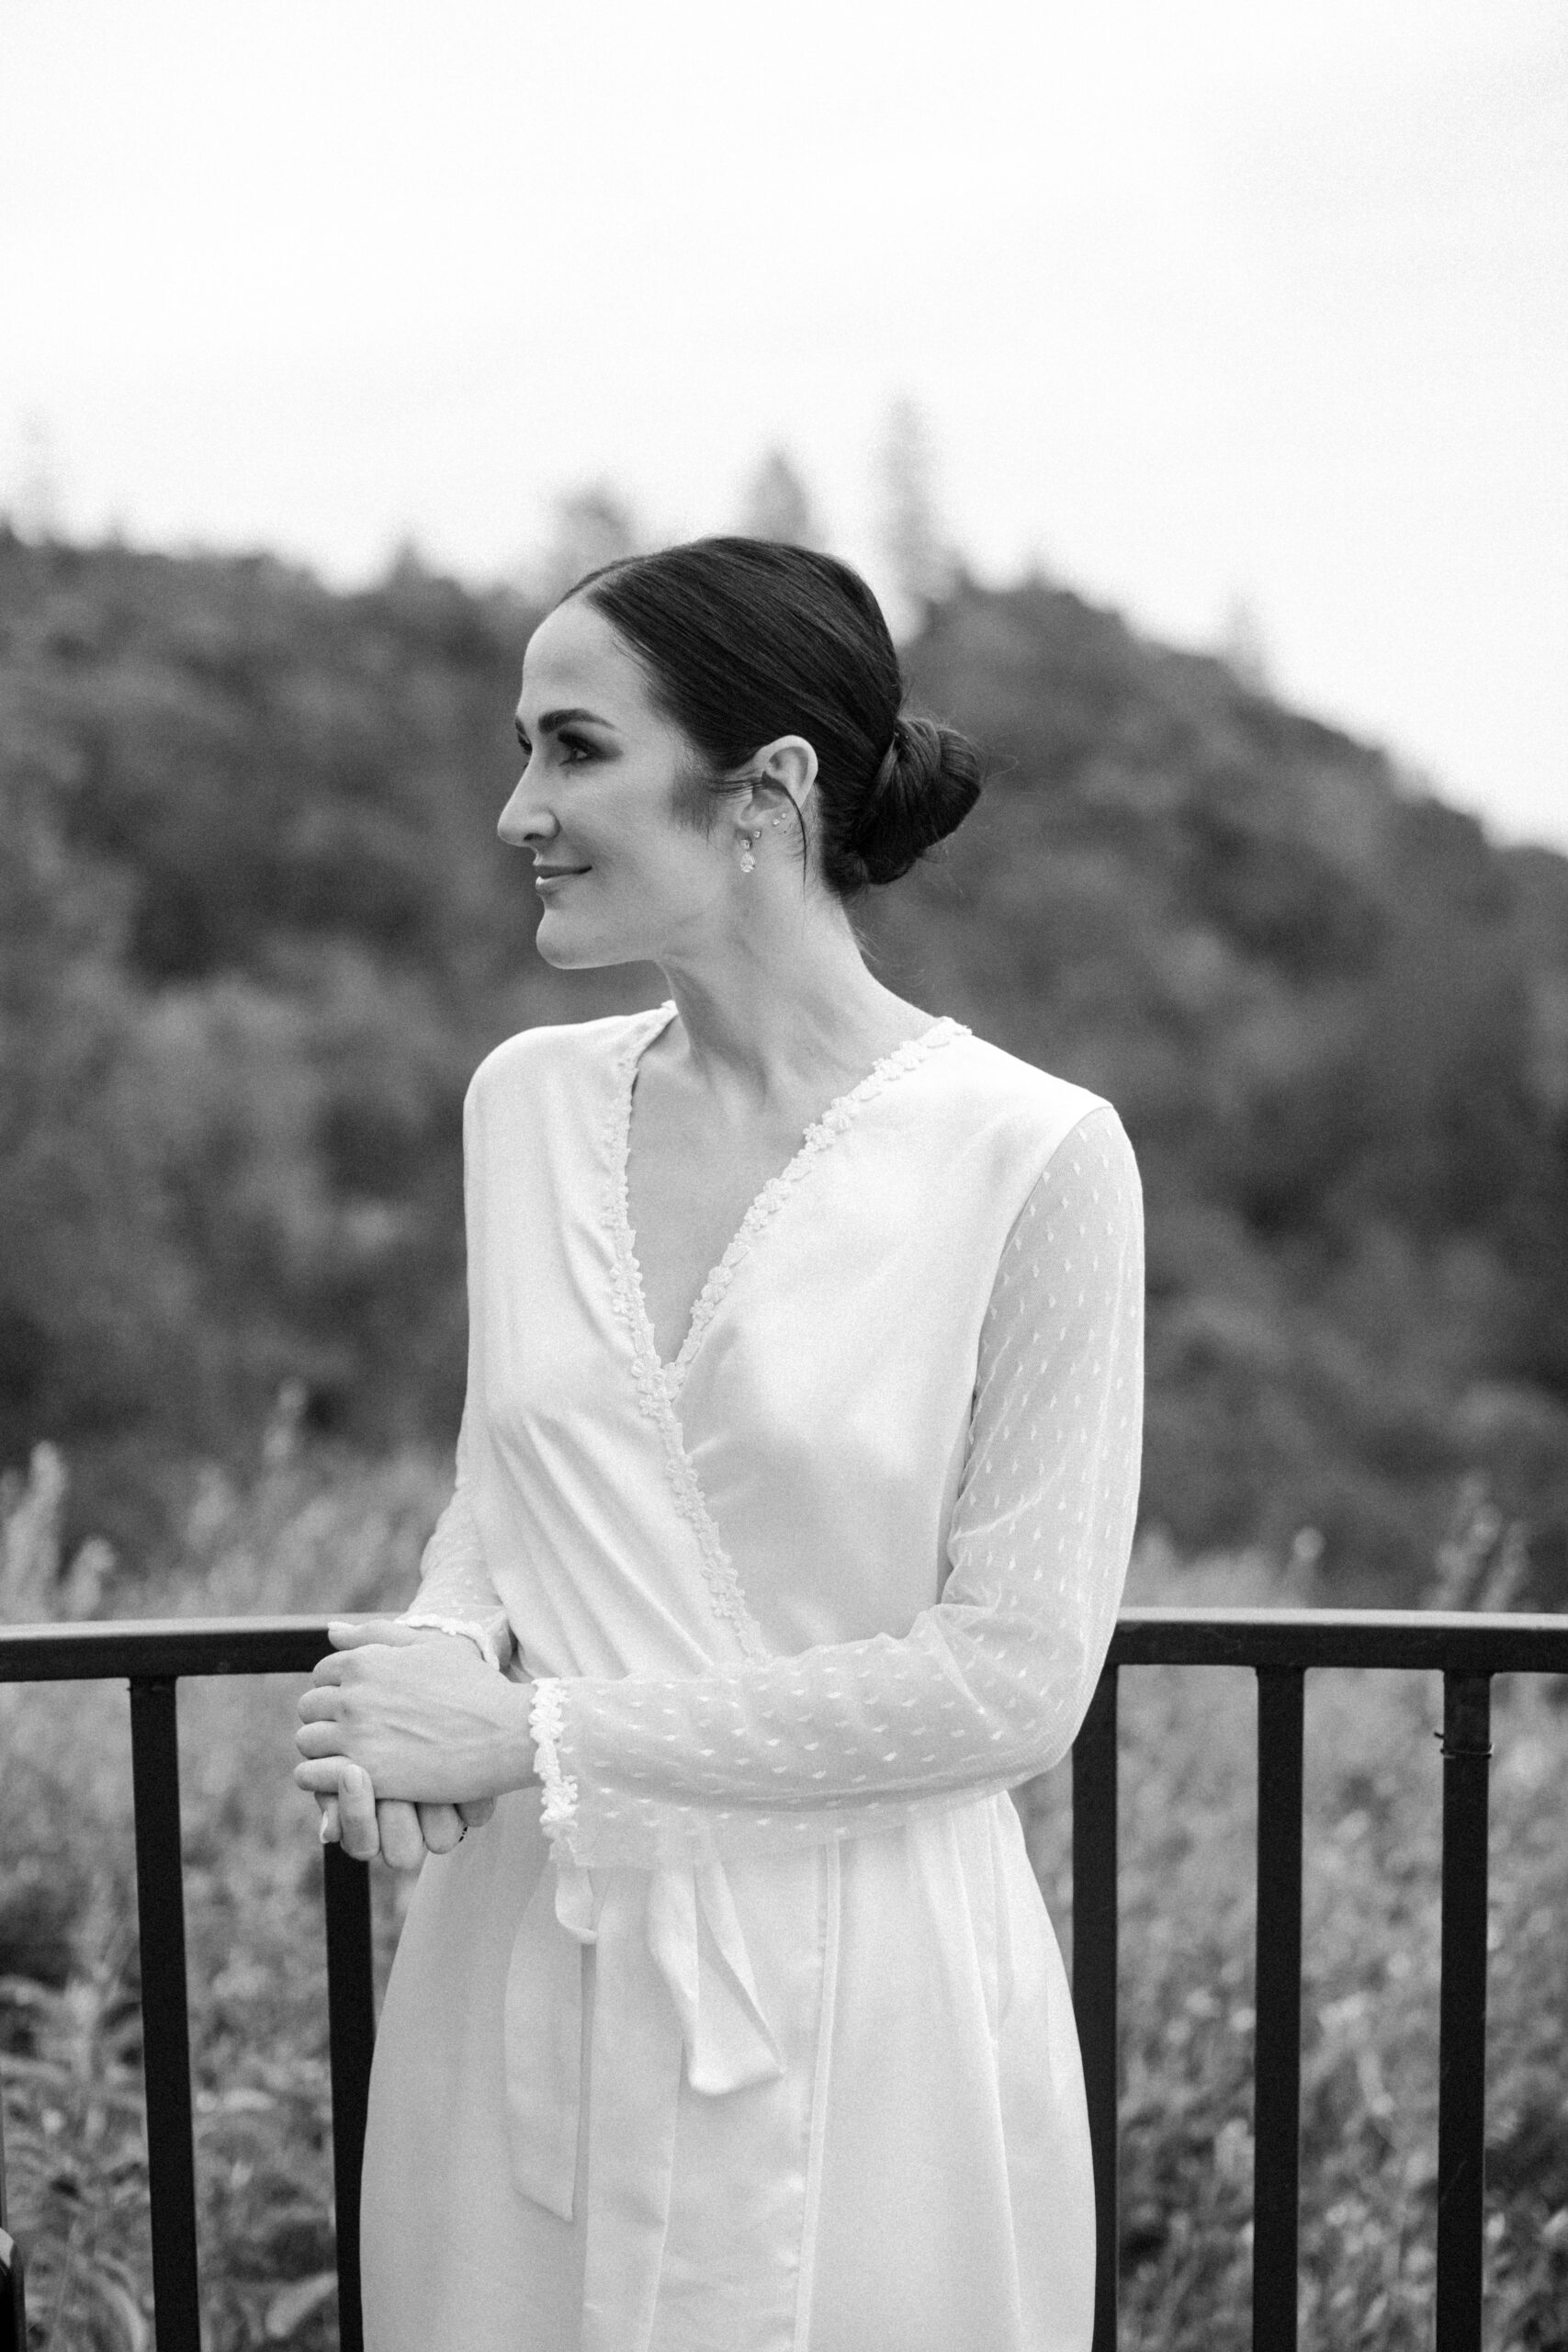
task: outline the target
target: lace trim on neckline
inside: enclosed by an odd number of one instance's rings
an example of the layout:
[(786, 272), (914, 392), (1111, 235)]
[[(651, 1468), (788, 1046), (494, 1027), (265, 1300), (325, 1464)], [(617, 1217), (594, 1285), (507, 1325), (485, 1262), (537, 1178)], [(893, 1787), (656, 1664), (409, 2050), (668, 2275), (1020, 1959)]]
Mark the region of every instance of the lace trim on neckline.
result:
[(607, 1171), (602, 1215), (611, 1245), (613, 1305), (628, 1335), (640, 1409), (659, 1431), (667, 1478), (677, 1510), (692, 1528), (712, 1607), (748, 1659), (766, 1657), (766, 1645), (741, 1594), (737, 1575), (711, 1516), (685, 1448), (663, 1367), (657, 1355), (642, 1291), (629, 1217), (627, 1185), (631, 1100), (637, 1057), (675, 1012), (672, 1000), (633, 1023), (615, 1057), (614, 1085), (603, 1138)]
[[(668, 1374), (672, 1392), (677, 1394), (709, 1325), (731, 1284), (736, 1271), (760, 1234), (810, 1169), (813, 1162), (852, 1121), (861, 1107), (925, 1059), (930, 1052), (956, 1035), (971, 1034), (945, 1015), (926, 1030), (880, 1059), (863, 1080), (836, 1098), (807, 1129), (793, 1159), (755, 1197), (719, 1261), (710, 1271), (694, 1305), (687, 1332)], [(629, 1159), (629, 1091), (628, 1088), (627, 1136)]]
[(630, 1340), (640, 1408), (660, 1430), (668, 1476), (677, 1509), (694, 1528), (713, 1606), (749, 1657), (768, 1656), (762, 1637), (744, 1601), (736, 1574), (702, 1494), (673, 1407), (685, 1375), (743, 1258), (824, 1150), (852, 1124), (860, 1109), (944, 1044), (973, 1033), (948, 1015), (878, 1060), (863, 1079), (835, 1099), (807, 1130), (791, 1160), (755, 1197), (728, 1246), (705, 1280), (677, 1357), (669, 1367), (659, 1357), (645, 1298), (629, 1213), (629, 1145), (633, 1091), (640, 1057), (676, 1013), (671, 999), (652, 1012), (635, 1019), (615, 1056), (612, 1096), (603, 1137), (607, 1169), (603, 1217), (611, 1244), (613, 1302)]

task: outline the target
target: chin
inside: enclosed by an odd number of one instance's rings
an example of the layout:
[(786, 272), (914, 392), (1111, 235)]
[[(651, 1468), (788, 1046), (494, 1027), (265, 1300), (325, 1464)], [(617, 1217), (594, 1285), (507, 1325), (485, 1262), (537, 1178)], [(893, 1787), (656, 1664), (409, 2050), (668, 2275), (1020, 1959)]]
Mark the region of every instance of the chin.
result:
[(535, 937), (536, 949), (542, 960), (557, 970), (603, 968), (646, 959), (646, 952), (614, 941), (575, 932), (570, 924), (552, 922), (552, 910), (547, 908), (541, 915)]

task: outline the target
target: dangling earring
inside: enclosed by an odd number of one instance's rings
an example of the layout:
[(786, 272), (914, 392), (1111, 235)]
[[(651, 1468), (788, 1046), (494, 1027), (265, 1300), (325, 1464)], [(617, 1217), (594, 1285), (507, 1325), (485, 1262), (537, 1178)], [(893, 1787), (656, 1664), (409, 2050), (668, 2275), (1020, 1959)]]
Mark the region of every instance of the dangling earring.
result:
[(756, 861), (753, 852), (753, 845), (757, 836), (741, 836), (746, 844), (743, 849), (739, 862), (741, 873), (749, 875), (755, 870)]

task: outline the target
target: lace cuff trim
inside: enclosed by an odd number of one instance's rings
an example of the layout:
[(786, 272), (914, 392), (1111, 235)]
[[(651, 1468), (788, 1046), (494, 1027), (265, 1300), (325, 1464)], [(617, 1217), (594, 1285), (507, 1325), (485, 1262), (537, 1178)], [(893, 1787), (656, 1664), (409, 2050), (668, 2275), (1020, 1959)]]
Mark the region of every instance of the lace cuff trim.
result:
[(465, 1621), (432, 1613), (410, 1611), (399, 1616), (397, 1623), (413, 1627), (430, 1629), (468, 1639), (476, 1645), (484, 1662), (499, 1673), (502, 1671), (502, 1664), (494, 1639), (487, 1627), (476, 1622)]
[(558, 1679), (544, 1679), (535, 1681), (530, 1709), (530, 1734), (535, 1745), (536, 1768), (542, 1789), (541, 1824), (558, 1863), (577, 1860), (575, 1840), (578, 1792), (576, 1779), (562, 1774), (558, 1745), (564, 1730), (564, 1698)]

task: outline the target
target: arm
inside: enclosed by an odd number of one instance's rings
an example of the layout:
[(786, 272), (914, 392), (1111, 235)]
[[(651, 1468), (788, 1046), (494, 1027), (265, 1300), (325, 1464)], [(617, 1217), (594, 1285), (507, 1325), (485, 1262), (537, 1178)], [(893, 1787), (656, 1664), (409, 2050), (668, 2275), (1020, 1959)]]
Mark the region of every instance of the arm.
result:
[(648, 1866), (782, 1849), (897, 1824), (914, 1804), (1005, 1789), (1048, 1768), (1068, 1750), (1091, 1697), (1110, 1640), (1132, 1543), (1142, 1435), (1142, 1220), (1135, 1165), (1120, 1124), (1109, 1109), (1093, 1113), (1062, 1143), (1020, 1214), (1002, 1256), (983, 1329), (968, 1454), (950, 1530), (948, 1575), (940, 1599), (900, 1637), (882, 1635), (693, 1678), (559, 1679), (536, 1684), (531, 1715), (547, 1827), (561, 1860)]
[(490, 1576), (465, 1476), (465, 1438), (469, 1421), (467, 1409), (459, 1440), (457, 1482), (453, 1497), (440, 1518), (422, 1556), (420, 1585), (410, 1607), (396, 1623), (459, 1636), (471, 1640), (487, 1664), (503, 1672), (513, 1648), (511, 1628)]
[(463, 1141), (468, 1337), (465, 1404), (457, 1444), (455, 1491), (423, 1551), (418, 1591), (400, 1623), (468, 1637), (489, 1665), (503, 1671), (513, 1650), (512, 1632), (489, 1572), (473, 1501), (485, 1411), (479, 1334), (483, 1324), (482, 1270), (476, 1262), (482, 1226), (480, 1196), (484, 1157), (478, 1074), (465, 1096)]
[[(490, 1575), (472, 1501), (473, 1432), (480, 1425), (476, 1339), (477, 1320), (470, 1259), (468, 1376), (463, 1418), (457, 1441), (456, 1486), (422, 1555), (419, 1586), (410, 1608), (391, 1623), (398, 1626), (467, 1639), (489, 1667), (503, 1674), (513, 1651), (512, 1630)], [(369, 1845), (356, 1817), (352, 1849), (358, 1854), (376, 1851), (376, 1824), (382, 1850), (399, 1867), (414, 1867), (427, 1850), (448, 1851), (464, 1829), (488, 1818), (491, 1804), (413, 1806), (405, 1801), (388, 1798), (377, 1804)], [(471, 1240), (476, 1230), (475, 1198), (480, 1167), (476, 1093), (471, 1084), (464, 1104), (465, 1221)], [(334, 1842), (346, 1817), (335, 1794), (321, 1793), (322, 1839)]]

